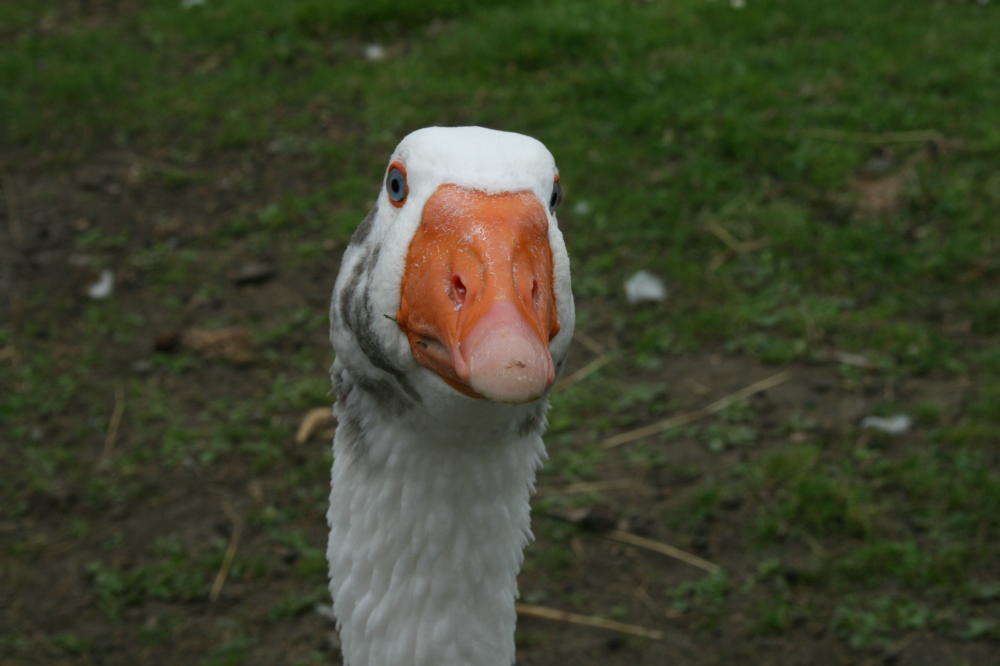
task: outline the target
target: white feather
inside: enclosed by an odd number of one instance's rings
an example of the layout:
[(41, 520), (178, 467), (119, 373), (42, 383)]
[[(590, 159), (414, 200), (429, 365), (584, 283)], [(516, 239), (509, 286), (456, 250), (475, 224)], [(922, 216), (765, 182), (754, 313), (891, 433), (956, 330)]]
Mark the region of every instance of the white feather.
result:
[[(426, 201), (440, 185), (449, 183), (488, 192), (533, 191), (546, 210), (557, 172), (553, 158), (541, 142), (519, 134), (471, 127), (422, 129), (408, 135), (390, 158), (405, 165), (409, 193), (403, 207), (388, 206), (384, 186), (367, 237), (346, 250), (333, 298), (334, 313), (352, 276), (370, 270), (367, 297), (372, 332), (387, 360), (421, 398), (419, 404), (390, 417), (376, 400), (365, 396), (350, 428), (340, 403), (328, 517), (330, 582), (345, 660), (350, 666), (510, 666), (514, 659), (516, 576), (531, 534), (529, 500), (537, 470), (546, 456), (540, 435), (547, 398), (525, 405), (499, 404), (464, 396), (413, 360), (407, 340), (391, 317), (397, 311), (405, 258)], [(548, 237), (552, 252), (559, 333), (549, 344), (554, 359), (563, 359), (573, 334), (574, 315), (568, 256), (554, 216), (550, 211)], [(394, 383), (396, 376), (374, 366), (351, 331), (335, 324), (330, 335), (338, 356), (335, 371), (348, 386), (354, 376)], [(537, 423), (528, 434), (517, 424)]]

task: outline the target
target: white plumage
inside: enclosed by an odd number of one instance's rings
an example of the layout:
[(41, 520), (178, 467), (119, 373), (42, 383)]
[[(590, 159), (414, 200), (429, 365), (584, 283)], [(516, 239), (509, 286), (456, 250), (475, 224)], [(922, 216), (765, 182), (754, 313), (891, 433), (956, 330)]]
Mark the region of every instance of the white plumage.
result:
[(536, 470), (546, 456), (542, 439), (547, 392), (566, 355), (574, 322), (568, 258), (553, 210), (558, 198), (558, 174), (549, 150), (531, 137), (481, 128), (426, 128), (406, 136), (393, 154), (377, 204), (356, 233), (344, 256), (331, 305), (331, 339), (337, 355), (332, 374), (338, 395), (329, 519), (330, 585), (346, 663), (352, 666), (509, 666), (513, 663), (516, 583), (524, 546), (531, 540), (529, 506)]

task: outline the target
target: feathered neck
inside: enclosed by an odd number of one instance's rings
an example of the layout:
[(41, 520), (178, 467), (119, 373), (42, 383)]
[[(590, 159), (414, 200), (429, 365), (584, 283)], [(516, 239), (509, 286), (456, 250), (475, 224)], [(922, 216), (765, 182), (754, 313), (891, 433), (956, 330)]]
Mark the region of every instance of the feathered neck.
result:
[(328, 551), (331, 573), (330, 587), (339, 624), (345, 662), (351, 666), (510, 666), (514, 660), (516, 576), (522, 562), (524, 546), (531, 540), (529, 502), (536, 471), (546, 456), (542, 438), (544, 402), (534, 405), (535, 418), (523, 422), (521, 428), (498, 428), (443, 424), (414, 409), (389, 417), (374, 410), (374, 400), (343, 399), (352, 387), (341, 385), (328, 522), (331, 530)]

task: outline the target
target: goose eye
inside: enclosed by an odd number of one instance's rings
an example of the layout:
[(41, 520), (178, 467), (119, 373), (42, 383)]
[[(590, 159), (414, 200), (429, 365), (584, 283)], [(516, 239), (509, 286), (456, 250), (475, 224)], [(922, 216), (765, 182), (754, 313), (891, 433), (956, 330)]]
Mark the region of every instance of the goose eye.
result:
[(549, 204), (550, 212), (554, 212), (562, 200), (562, 195), (560, 183), (558, 177), (557, 177), (554, 182)]
[(399, 207), (403, 205), (408, 193), (408, 188), (405, 171), (400, 164), (392, 164), (389, 169), (386, 178), (386, 189), (391, 203), (395, 206)]

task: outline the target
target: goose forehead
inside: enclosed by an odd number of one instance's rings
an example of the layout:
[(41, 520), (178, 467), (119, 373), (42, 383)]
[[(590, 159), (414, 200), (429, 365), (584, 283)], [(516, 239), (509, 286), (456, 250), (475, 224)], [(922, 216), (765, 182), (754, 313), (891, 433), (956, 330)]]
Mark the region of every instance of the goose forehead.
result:
[(495, 192), (519, 189), (533, 189), (552, 179), (556, 172), (554, 160), (547, 148), (536, 139), (520, 134), (477, 127), (433, 127), (415, 131), (402, 140), (392, 158), (403, 162), (411, 179), (417, 179), (428, 185), (448, 183)]

